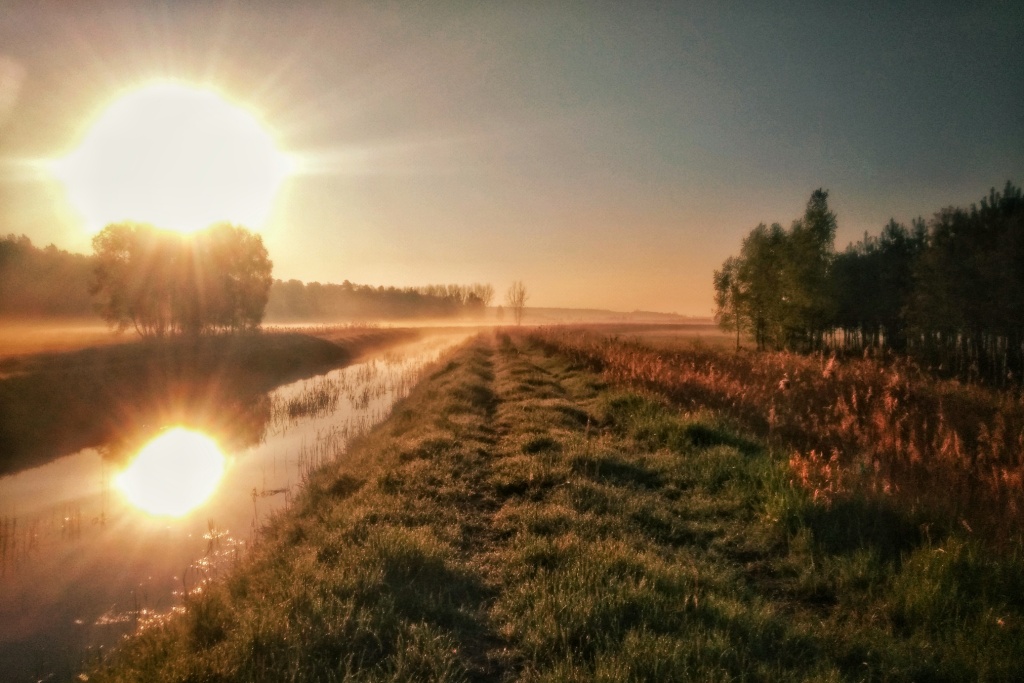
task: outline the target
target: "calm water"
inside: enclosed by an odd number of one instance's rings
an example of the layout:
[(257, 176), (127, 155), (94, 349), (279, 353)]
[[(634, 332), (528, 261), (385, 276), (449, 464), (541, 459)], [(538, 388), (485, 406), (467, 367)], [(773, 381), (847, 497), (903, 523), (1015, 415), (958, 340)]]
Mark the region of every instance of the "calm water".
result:
[[(154, 425), (137, 439), (136, 455), (126, 465), (115, 466), (95, 449), (87, 449), (0, 480), (0, 680), (62, 680), (74, 676), (88, 651), (116, 644), (121, 638), (175, 611), (184, 594), (217, 577), (241, 555), (261, 525), (296, 494), (307, 471), (341, 454), (348, 439), (378, 422), (416, 380), (422, 367), (468, 335), (433, 337), (380, 354), (370, 360), (281, 387), (268, 394), (255, 427), (251, 420), (238, 428), (247, 434), (210, 434), (189, 428), (189, 406), (181, 407), (177, 424)], [(210, 422), (197, 416), (197, 425)]]

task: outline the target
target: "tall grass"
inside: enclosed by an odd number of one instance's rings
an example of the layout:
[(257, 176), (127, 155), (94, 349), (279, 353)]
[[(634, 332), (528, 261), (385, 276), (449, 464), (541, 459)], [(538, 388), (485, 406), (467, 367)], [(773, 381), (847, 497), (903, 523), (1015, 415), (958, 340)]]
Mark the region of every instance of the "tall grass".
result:
[(680, 408), (660, 395), (615, 384), (543, 344), (515, 335), (484, 336), (437, 365), (385, 421), (352, 444), (346, 457), (311, 473), (295, 507), (272, 521), (258, 547), (228, 576), (186, 599), (183, 613), (139, 636), (89, 671), (90, 680), (553, 681), (826, 681), (1019, 680), (1024, 673), (1024, 566), (1021, 557), (990, 554), (962, 529), (944, 536), (920, 529), (898, 511), (851, 494), (825, 499), (795, 485), (789, 463), (717, 410)]
[(551, 328), (536, 333), (537, 340), (604, 374), (609, 380), (659, 392), (685, 407), (717, 410), (772, 443), (790, 450), (791, 478), (825, 502), (857, 494), (883, 497), (904, 508), (948, 524), (958, 524), (996, 542), (1020, 542), (1024, 519), (1024, 396), (930, 377), (907, 362), (880, 363), (869, 359), (839, 361), (833, 357), (776, 353), (728, 352), (695, 345), (673, 350), (649, 348), (638, 342), (599, 337), (582, 331)]

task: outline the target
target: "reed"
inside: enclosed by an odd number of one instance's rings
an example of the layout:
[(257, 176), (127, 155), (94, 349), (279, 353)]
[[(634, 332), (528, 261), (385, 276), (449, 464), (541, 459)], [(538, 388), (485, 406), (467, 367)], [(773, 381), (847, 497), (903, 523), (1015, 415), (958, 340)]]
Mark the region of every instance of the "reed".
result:
[(385, 421), (349, 442), (344, 455), (310, 471), (293, 507), (270, 521), (257, 546), (230, 574), (187, 602), (182, 614), (130, 641), (89, 670), (90, 681), (182, 680), (540, 681), (805, 680), (1020, 680), (1024, 672), (1024, 570), (1021, 556), (992, 554), (963, 529), (921, 529), (898, 510), (846, 492), (819, 498), (795, 482), (788, 459), (719, 410), (683, 408), (659, 393), (614, 382), (539, 339), (515, 334), (482, 337), (435, 365)]
[(826, 502), (855, 495), (878, 496), (937, 521), (961, 525), (996, 543), (1021, 542), (1024, 516), (1024, 395), (934, 378), (907, 361), (882, 362), (868, 358), (841, 360), (834, 357), (777, 353), (730, 352), (694, 345), (672, 349), (652, 349), (640, 342), (599, 336), (580, 330), (552, 328), (536, 332), (534, 339), (615, 381), (663, 394), (685, 409), (716, 410), (773, 445), (788, 450), (792, 480)]

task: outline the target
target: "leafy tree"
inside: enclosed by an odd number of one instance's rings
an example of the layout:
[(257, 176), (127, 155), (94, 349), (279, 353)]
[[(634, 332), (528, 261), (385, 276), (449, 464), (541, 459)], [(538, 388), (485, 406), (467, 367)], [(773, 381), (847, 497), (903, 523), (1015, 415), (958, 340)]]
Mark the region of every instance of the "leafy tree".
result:
[(829, 209), (825, 190), (813, 192), (803, 215), (787, 233), (776, 224), (769, 229), (761, 224), (744, 239), (739, 257), (729, 258), (715, 274), (717, 316), (723, 327), (753, 333), (759, 349), (768, 346), (813, 349), (835, 342), (836, 329), (842, 331), (842, 349), (856, 351), (873, 347), (905, 352), (930, 367), (968, 380), (979, 379), (1001, 384), (1024, 380), (1024, 193), (1009, 181), (1001, 193), (994, 189), (969, 209), (948, 206), (928, 221), (917, 219), (908, 228), (892, 219), (877, 237), (867, 236), (838, 255), (834, 254), (835, 216)]
[(789, 347), (804, 348), (819, 347), (833, 324), (835, 304), (831, 276), (836, 226), (835, 214), (828, 209), (826, 191), (820, 189), (812, 193), (803, 217), (795, 221), (789, 233), (776, 223), (769, 227), (762, 223), (752, 230), (744, 240), (738, 260), (731, 257), (715, 275), (719, 323), (738, 331), (745, 328), (753, 334), (758, 349)]
[(834, 315), (834, 294), (831, 287), (830, 270), (834, 253), (834, 241), (837, 224), (835, 214), (827, 207), (828, 192), (819, 188), (811, 194), (803, 218), (794, 222), (787, 240), (787, 255), (785, 261), (786, 285), (785, 289), (787, 314), (785, 318), (786, 345), (792, 347), (817, 348), (822, 345), (824, 333), (832, 326)]
[(985, 376), (1000, 381), (1020, 377), (1024, 369), (1024, 199), (1020, 189), (1008, 182), (1001, 194), (994, 189), (978, 204), (966, 209), (951, 207), (939, 211), (929, 224), (927, 243), (914, 269), (914, 289), (909, 303), (910, 320), (919, 348), (919, 354), (931, 363), (969, 379)]
[(736, 349), (740, 348), (741, 331), (743, 326), (741, 311), (743, 304), (743, 293), (740, 287), (739, 272), (741, 261), (735, 257), (729, 257), (723, 264), (722, 269), (714, 271), (714, 280), (716, 311), (716, 322), (725, 329), (734, 328), (736, 333)]
[(198, 334), (211, 329), (251, 330), (260, 324), (268, 298), (272, 266), (261, 238), (238, 226), (221, 223), (191, 236), (160, 230), (145, 224), (125, 222), (109, 225), (92, 240), (96, 261), (92, 293), (98, 297), (100, 314), (113, 326), (122, 330), (132, 325), (141, 336), (161, 336), (172, 333)]
[(783, 332), (789, 309), (789, 298), (786, 287), (785, 270), (787, 254), (787, 237), (780, 225), (776, 223), (769, 228), (762, 224), (756, 227), (743, 242), (737, 273), (740, 292), (740, 314), (748, 321), (747, 325), (753, 334), (758, 350), (769, 346), (780, 347), (784, 341)]

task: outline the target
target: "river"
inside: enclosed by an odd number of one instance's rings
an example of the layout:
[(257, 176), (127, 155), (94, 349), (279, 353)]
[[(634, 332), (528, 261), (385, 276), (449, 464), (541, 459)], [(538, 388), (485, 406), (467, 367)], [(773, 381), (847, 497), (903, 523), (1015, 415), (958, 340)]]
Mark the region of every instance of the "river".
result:
[[(365, 361), (274, 389), (252, 413), (259, 418), (242, 420), (236, 434), (208, 433), (192, 428), (186, 416), (151, 428), (138, 439), (137, 455), (119, 466), (92, 447), (0, 479), (0, 679), (13, 681), (64, 680), (74, 677), (86, 659), (179, 609), (183, 594), (197, 590), (232, 566), (256, 537), (261, 526), (299, 492), (307, 472), (343, 456), (347, 441), (385, 418), (394, 402), (408, 393), (425, 366), (468, 336), (469, 332), (425, 339), (376, 354)], [(196, 410), (217, 411), (217, 406), (201, 405)], [(190, 406), (172, 414), (188, 416)]]

